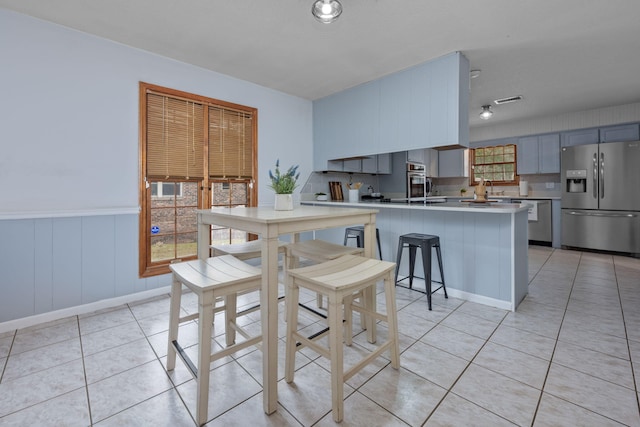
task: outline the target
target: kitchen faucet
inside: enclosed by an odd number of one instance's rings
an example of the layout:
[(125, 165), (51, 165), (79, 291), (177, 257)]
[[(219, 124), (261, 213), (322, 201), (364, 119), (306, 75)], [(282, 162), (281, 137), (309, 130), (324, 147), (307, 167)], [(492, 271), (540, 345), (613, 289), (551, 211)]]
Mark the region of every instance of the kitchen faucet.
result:
[(491, 189), (489, 193), (489, 195), (494, 195), (493, 181), (489, 179), (487, 179), (486, 178), (485, 183), (488, 182), (490, 183), (490, 187)]

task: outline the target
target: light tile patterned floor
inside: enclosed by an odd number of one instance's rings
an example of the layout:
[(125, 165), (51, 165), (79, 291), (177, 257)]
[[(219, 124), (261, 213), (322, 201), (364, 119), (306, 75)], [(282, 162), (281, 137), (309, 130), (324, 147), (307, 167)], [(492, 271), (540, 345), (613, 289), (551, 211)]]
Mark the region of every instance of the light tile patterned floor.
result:
[[(345, 392), (345, 426), (516, 426), (639, 426), (640, 344), (640, 259), (560, 250), (534, 246), (529, 249), (529, 294), (515, 313), (435, 295), (433, 312), (427, 311), (424, 294), (397, 288), (401, 340), (401, 370), (393, 370), (384, 358), (349, 380)], [(0, 426), (193, 426), (195, 383), (178, 360), (176, 370), (168, 375), (165, 370), (168, 296), (147, 301), (0, 334)], [(260, 352), (253, 348), (213, 363), (209, 426), (332, 426), (328, 363), (308, 349), (298, 353), (295, 384), (279, 383), (279, 412), (267, 417), (262, 411)], [(181, 327), (181, 340), (191, 355), (195, 357), (197, 324), (191, 323)], [(369, 344), (360, 333), (344, 356), (347, 361)], [(195, 299), (187, 295), (182, 306), (187, 313), (196, 311)], [(256, 312), (244, 319), (249, 327), (258, 328)], [(307, 329), (313, 331), (320, 327), (313, 317), (305, 318)], [(279, 355), (285, 354), (282, 339)], [(280, 379), (285, 365), (281, 359)], [(215, 335), (223, 333), (218, 324)]]

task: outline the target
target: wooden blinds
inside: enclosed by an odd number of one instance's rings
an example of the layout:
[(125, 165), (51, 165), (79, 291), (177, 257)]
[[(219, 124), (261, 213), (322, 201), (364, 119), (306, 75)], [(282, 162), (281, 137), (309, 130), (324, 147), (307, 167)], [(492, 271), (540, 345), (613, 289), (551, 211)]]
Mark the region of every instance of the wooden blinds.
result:
[(204, 122), (203, 105), (187, 100), (151, 93), (147, 93), (147, 113), (146, 134), (147, 174), (148, 178), (175, 179), (204, 178)]
[(209, 106), (209, 174), (211, 178), (251, 178), (253, 171), (253, 117), (251, 113), (213, 106)]

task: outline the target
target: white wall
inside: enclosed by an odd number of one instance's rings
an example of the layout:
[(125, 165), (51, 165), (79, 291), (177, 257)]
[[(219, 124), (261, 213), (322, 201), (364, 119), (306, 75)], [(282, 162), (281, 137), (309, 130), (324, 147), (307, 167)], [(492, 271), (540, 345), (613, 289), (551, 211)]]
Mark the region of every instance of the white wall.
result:
[(243, 81), (23, 15), (0, 9), (0, 115), (3, 123), (0, 127), (0, 183), (3, 189), (0, 218), (85, 213), (138, 209), (138, 82), (142, 81), (258, 108), (259, 198), (261, 204), (273, 204), (272, 192), (266, 187), (268, 172), (279, 156), (282, 165), (299, 164), (303, 183), (312, 168), (312, 102)]

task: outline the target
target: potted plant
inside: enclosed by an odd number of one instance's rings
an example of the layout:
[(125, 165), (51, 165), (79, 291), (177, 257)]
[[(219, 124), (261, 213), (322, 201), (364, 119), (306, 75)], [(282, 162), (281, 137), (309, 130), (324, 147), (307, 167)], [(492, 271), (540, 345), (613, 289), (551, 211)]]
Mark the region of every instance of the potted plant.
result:
[(461, 188), (460, 191), (460, 196), (463, 197), (464, 197), (467, 191), (467, 189), (465, 188)]
[(293, 210), (293, 199), (292, 194), (297, 186), (297, 181), (299, 177), (298, 165), (292, 166), (285, 173), (281, 173), (279, 167), (279, 158), (275, 165), (275, 174), (269, 169), (269, 176), (271, 180), (269, 187), (273, 189), (276, 194), (274, 206), (275, 210)]
[(315, 193), (316, 199), (316, 200), (321, 201), (327, 201), (328, 199), (327, 194), (323, 192), (317, 192), (319, 193)]

